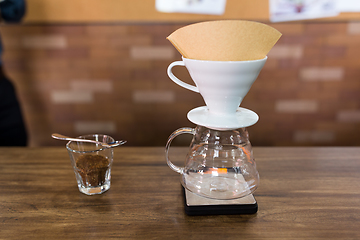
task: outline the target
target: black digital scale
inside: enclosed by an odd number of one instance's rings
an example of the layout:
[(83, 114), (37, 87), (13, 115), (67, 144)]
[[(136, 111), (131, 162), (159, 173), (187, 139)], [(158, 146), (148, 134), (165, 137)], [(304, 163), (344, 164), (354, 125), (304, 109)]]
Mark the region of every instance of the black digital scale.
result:
[(258, 205), (253, 195), (251, 194), (241, 198), (229, 200), (222, 200), (206, 198), (193, 193), (183, 187), (182, 187), (184, 199), (184, 205), (185, 213), (190, 216), (203, 215), (223, 215), (246, 214), (253, 214), (257, 213), (258, 209)]

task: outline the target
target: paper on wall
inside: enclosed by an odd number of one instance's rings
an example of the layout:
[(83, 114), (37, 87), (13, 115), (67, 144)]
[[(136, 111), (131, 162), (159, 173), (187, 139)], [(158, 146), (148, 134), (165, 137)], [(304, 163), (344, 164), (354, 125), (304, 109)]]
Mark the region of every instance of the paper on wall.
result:
[(156, 0), (155, 5), (157, 11), (164, 12), (173, 13), (171, 12), (185, 13), (202, 14), (221, 15), (225, 13), (226, 0)]
[(291, 21), (299, 20), (320, 18), (338, 16), (339, 12), (337, 8), (337, 0), (269, 0), (269, 5), (270, 21), (274, 22)]
[(358, 0), (337, 0), (336, 5), (338, 11), (341, 12), (360, 12), (360, 1)]

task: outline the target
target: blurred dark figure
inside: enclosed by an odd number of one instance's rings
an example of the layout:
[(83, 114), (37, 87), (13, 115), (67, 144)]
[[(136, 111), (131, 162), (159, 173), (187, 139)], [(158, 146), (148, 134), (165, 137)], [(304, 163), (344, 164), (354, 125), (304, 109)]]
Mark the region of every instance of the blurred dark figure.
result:
[[(14, 87), (9, 79), (5, 75), (2, 65), (2, 59), (3, 47), (0, 40), (0, 146), (27, 146), (27, 135), (19, 103), (17, 99), (16, 94)], [(25, 14), (25, 0), (0, 0), (0, 16), (1, 22), (19, 22)]]

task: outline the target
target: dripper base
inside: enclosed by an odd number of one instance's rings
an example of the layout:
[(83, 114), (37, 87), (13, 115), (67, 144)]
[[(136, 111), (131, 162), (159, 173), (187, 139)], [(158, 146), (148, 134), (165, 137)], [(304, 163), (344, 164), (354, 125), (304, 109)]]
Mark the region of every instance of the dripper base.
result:
[(240, 107), (237, 109), (236, 113), (223, 115), (224, 114), (214, 114), (209, 111), (207, 106), (204, 106), (193, 109), (188, 112), (187, 116), (190, 121), (195, 124), (218, 130), (228, 130), (241, 128), (248, 127), (253, 125), (257, 122), (259, 118), (257, 114), (251, 110)]

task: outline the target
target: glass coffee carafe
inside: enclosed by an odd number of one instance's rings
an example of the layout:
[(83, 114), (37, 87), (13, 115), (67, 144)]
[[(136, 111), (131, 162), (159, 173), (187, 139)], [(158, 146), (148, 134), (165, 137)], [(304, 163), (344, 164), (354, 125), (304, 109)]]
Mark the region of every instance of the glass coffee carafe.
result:
[[(213, 199), (234, 199), (243, 197), (253, 193), (256, 189), (259, 183), (259, 176), (254, 159), (252, 149), (247, 130), (243, 128), (232, 130), (218, 130), (198, 125), (196, 128), (183, 127), (171, 133), (166, 145), (165, 152), (167, 163), (172, 170), (181, 174), (181, 182), (184, 188), (198, 195)], [(169, 152), (171, 143), (175, 137), (185, 133), (194, 135), (186, 158), (185, 167), (180, 167), (173, 164), (169, 157)]]

